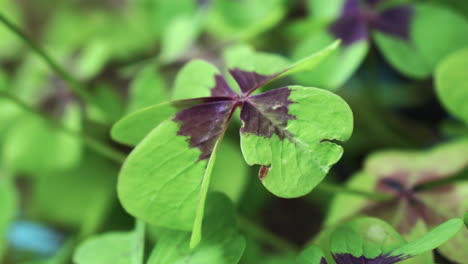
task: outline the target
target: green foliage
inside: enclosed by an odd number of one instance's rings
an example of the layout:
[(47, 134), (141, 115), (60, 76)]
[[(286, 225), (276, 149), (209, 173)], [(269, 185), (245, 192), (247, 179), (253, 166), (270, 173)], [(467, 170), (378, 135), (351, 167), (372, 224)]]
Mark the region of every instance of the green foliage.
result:
[(9, 175), (2, 171), (0, 171), (0, 212), (2, 212), (0, 215), (0, 260), (6, 252), (8, 242), (6, 240), (9, 228), (9, 227), (16, 217), (18, 212), (18, 200), (16, 191), (12, 183)]
[(199, 245), (191, 250), (190, 245), (190, 233), (186, 232), (170, 230), (164, 230), (159, 234), (159, 238), (154, 248), (148, 261), (148, 264), (176, 264), (180, 263), (195, 264), (209, 263), (230, 264), (238, 263), (245, 247), (245, 239), (237, 233), (236, 222), (236, 215), (232, 203), (226, 196), (219, 193), (209, 193), (207, 200), (205, 215), (206, 221), (202, 224), (203, 239)]
[(113, 232), (104, 234), (89, 238), (80, 244), (74, 254), (73, 259), (76, 264), (109, 264), (113, 263), (124, 264), (143, 264), (144, 244), (145, 225), (141, 222), (137, 221), (135, 229), (130, 232)]
[(468, 85), (468, 5), (465, 0), (303, 0), (240, 0), (28, 1), (0, 0), (0, 262), (15, 264), (95, 264), (116, 263), (144, 264), (246, 264), (403, 263), (407, 264), (466, 263), (468, 242)]
[(445, 107), (449, 112), (459, 119), (467, 123), (468, 123), (468, 107), (466, 103), (468, 99), (468, 75), (466, 72), (468, 65), (467, 61), (468, 55), (468, 49), (463, 49), (452, 54), (442, 61), (438, 67), (435, 75), (436, 81), (436, 89), (438, 96)]
[(138, 73), (132, 81), (129, 94), (129, 102), (127, 106), (127, 112), (130, 113), (134, 112), (143, 108), (151, 106), (157, 103), (162, 103), (168, 99), (168, 92), (167, 85), (162, 75), (159, 71), (160, 66), (153, 64), (148, 64), (143, 67)]
[[(426, 234), (408, 243), (403, 238), (393, 227), (380, 219), (367, 217), (362, 217), (345, 223), (334, 230), (330, 239), (330, 248), (333, 258), (337, 264), (343, 264), (350, 263), (350, 258), (358, 259), (369, 262), (376, 261), (374, 262), (396, 263), (421, 254), (434, 249), (443, 244), (455, 235), (462, 228), (462, 220), (456, 218), (449, 220), (438, 226)], [(319, 247), (313, 245), (302, 251), (298, 258), (299, 263), (323, 264), (320, 261), (325, 258), (323, 252)], [(333, 264), (332, 259), (328, 259)]]
[(269, 174), (261, 181), (269, 191), (281, 197), (289, 198), (302, 196), (310, 192), (325, 176), (331, 166), (339, 160), (343, 151), (341, 146), (331, 142), (331, 140), (346, 141), (351, 135), (353, 120), (351, 111), (346, 103), (339, 97), (325, 90), (296, 86), (291, 86), (290, 100), (294, 102), (289, 108), (289, 113), (297, 118), (288, 122), (288, 130), (294, 137), (289, 140), (283, 140), (275, 135), (271, 138), (267, 138), (250, 134), (241, 134), (241, 147), (246, 161), (249, 165), (261, 164), (269, 167)]

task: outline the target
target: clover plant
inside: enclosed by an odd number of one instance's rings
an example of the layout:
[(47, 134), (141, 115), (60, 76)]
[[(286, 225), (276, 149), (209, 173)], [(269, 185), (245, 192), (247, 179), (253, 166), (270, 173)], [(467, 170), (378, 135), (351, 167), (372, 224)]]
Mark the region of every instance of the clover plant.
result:
[[(317, 85), (331, 89), (335, 89), (341, 86), (357, 69), (362, 63), (371, 48), (371, 40), (376, 45), (388, 62), (400, 72), (413, 78), (423, 79), (428, 77), (444, 57), (450, 53), (468, 45), (468, 20), (455, 12), (442, 6), (429, 3), (411, 3), (411, 1), (371, 0), (345, 0), (331, 1), (309, 0), (310, 10), (310, 19), (320, 26), (311, 27), (309, 36), (302, 41), (295, 49), (293, 56), (297, 58), (319, 49), (323, 45), (337, 39), (341, 39), (344, 43), (312, 74), (297, 74), (298, 80), (311, 85)], [(432, 34), (437, 31), (439, 35)]]
[(0, 263), (11, 264), (321, 264), (439, 264), (466, 263), (468, 243), (468, 7), (467, 0), (303, 0), (234, 0), (30, 1), (0, 0)]
[(277, 78), (296, 72), (312, 68), (338, 45), (334, 44), (321, 52), (304, 59), (278, 72), (267, 75), (250, 70), (230, 69), (229, 72), (239, 86), (242, 94), (236, 94), (221, 74), (216, 74), (216, 69), (209, 65), (199, 67), (198, 75), (207, 77), (200, 86), (211, 91), (211, 96), (169, 102), (143, 109), (124, 118), (115, 125), (112, 131), (113, 138), (127, 144), (138, 144), (124, 163), (120, 174), (118, 188), (120, 200), (126, 209), (133, 214), (154, 224), (182, 230), (194, 230), (193, 245), (198, 243), (204, 206), (217, 149), (235, 110), (241, 106), (240, 117), (243, 123), (241, 130), (241, 147), (246, 162), (251, 165), (260, 163), (259, 177), (267, 189), (278, 196), (290, 198), (304, 195), (311, 191), (323, 178), (329, 169), (342, 155), (342, 149), (336, 142), (348, 140), (352, 129), (352, 114), (347, 104), (337, 96), (323, 90), (298, 86), (287, 86), (256, 95), (251, 95), (255, 90)]
[[(438, 226), (426, 234), (410, 242), (406, 242), (404, 238), (390, 225), (379, 219), (366, 217), (353, 220), (337, 228), (333, 233), (330, 240), (330, 248), (333, 259), (337, 264), (345, 264), (364, 263), (375, 264), (380, 263), (391, 264), (403, 261), (435, 248), (447, 241), (461, 229), (462, 223), (461, 219), (451, 219)], [(298, 258), (298, 263), (309, 264), (326, 264), (328, 263), (321, 249), (314, 245), (305, 249)]]

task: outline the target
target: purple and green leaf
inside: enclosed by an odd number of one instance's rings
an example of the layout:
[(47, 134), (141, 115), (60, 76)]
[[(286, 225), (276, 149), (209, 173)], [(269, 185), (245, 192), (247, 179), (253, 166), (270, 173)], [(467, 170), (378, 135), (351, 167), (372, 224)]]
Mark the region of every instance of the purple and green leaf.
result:
[[(468, 183), (460, 182), (426, 190), (418, 188), (423, 184), (433, 181), (445, 179), (464, 171), (468, 165), (468, 141), (464, 139), (441, 145), (431, 150), (425, 151), (390, 151), (374, 154), (366, 161), (365, 172), (356, 175), (347, 185), (367, 191), (389, 194), (392, 199), (386, 202), (372, 202), (345, 194), (338, 195), (334, 201), (326, 225), (333, 225), (356, 214), (363, 214), (378, 217), (387, 221), (391, 224), (408, 239), (413, 238), (428, 228), (432, 228), (451, 218), (462, 215), (466, 209), (468, 197)], [(466, 245), (468, 238), (468, 230), (463, 230), (452, 239), (439, 248), (440, 252), (449, 259), (460, 261), (467, 257), (466, 252), (456, 249)], [(346, 208), (342, 208), (346, 202)], [(351, 200), (353, 205), (349, 206)]]
[[(342, 224), (331, 233), (329, 242), (331, 254), (327, 258), (331, 263), (342, 264), (359, 264), (363, 263), (374, 264), (393, 264), (405, 260), (410, 261), (404, 263), (414, 263), (409, 259), (434, 249), (443, 244), (450, 239), (461, 229), (462, 225), (461, 219), (455, 218), (447, 221), (421, 236), (408, 243), (393, 227), (384, 221), (377, 218), (367, 217), (361, 217)], [(304, 264), (326, 264), (327, 262), (325, 255), (319, 247), (313, 245), (305, 249), (299, 256), (297, 263)]]
[[(210, 66), (200, 62), (193, 62), (184, 69), (198, 65), (198, 74), (194, 78), (194, 94), (204, 95), (208, 90), (212, 96), (175, 101), (150, 107), (136, 112), (119, 121), (112, 130), (113, 138), (125, 144), (138, 144), (124, 163), (119, 177), (118, 190), (119, 197), (125, 209), (134, 216), (155, 225), (186, 231), (192, 230), (191, 248), (200, 242), (205, 199), (209, 189), (211, 174), (220, 142), (235, 110), (240, 107), (243, 124), (241, 132), (243, 154), (248, 164), (259, 164), (269, 168), (261, 180), (269, 190), (282, 197), (297, 197), (306, 194), (322, 180), (331, 166), (341, 158), (342, 148), (331, 142), (348, 140), (352, 130), (352, 112), (341, 98), (324, 90), (294, 86), (284, 87), (257, 95), (249, 95), (257, 89), (276, 78), (290, 73), (312, 69), (337, 47), (336, 42), (322, 52), (304, 59), (274, 74), (267, 75), (235, 68), (229, 72), (242, 90), (241, 94), (236, 94), (223, 76)], [(190, 83), (183, 75), (191, 74), (187, 69), (177, 80), (181, 83)], [(185, 87), (180, 84), (175, 87)]]

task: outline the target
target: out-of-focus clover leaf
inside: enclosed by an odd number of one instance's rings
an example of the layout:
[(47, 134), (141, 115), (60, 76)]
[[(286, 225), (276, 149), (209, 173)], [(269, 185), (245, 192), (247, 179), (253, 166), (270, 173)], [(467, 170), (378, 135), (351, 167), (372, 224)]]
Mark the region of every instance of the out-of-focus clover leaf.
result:
[(226, 39), (234, 39), (232, 40), (247, 39), (253, 37), (270, 29), (280, 22), (285, 14), (284, 2), (281, 0), (253, 0), (245, 1), (215, 0), (212, 4), (212, 11), (207, 26), (209, 32), (218, 37)]
[(0, 259), (2, 259), (7, 247), (7, 239), (8, 231), (11, 225), (16, 217), (17, 213), (17, 208), (18, 204), (16, 191), (14, 186), (11, 181), (11, 177), (4, 172), (0, 171), (0, 227)]
[(172, 100), (179, 100), (200, 97), (206, 97), (210, 96), (210, 88), (214, 87), (216, 80), (212, 77), (217, 74), (220, 74), (217, 68), (213, 65), (202, 60), (195, 59), (185, 64), (180, 70), (176, 77), (171, 97)]
[[(55, 127), (48, 122), (34, 115), (27, 113), (17, 118), (14, 126), (9, 129), (4, 139), (3, 160), (8, 168), (28, 173), (49, 172), (56, 170), (64, 170), (74, 166), (80, 161), (82, 150), (82, 143), (80, 139)], [(73, 131), (80, 131), (81, 127), (81, 115), (79, 105), (68, 105), (64, 111), (61, 121), (64, 127)]]
[[(92, 93), (93, 97), (94, 97), (97, 104), (91, 105), (87, 105), (86, 113), (88, 118), (99, 123), (109, 124), (120, 118), (124, 112), (124, 103), (122, 99), (116, 92), (110, 84), (103, 82), (99, 82), (101, 83), (97, 83)], [(105, 108), (105, 111), (100, 110)]]
[(161, 41), (161, 51), (159, 55), (159, 58), (162, 63), (172, 62), (180, 58), (185, 53), (196, 38), (199, 35), (207, 17), (207, 12), (206, 8), (201, 8), (198, 12), (191, 16), (185, 15), (180, 15), (173, 19), (164, 31)]
[(344, 45), (325, 61), (313, 75), (297, 75), (298, 81), (308, 85), (315, 85), (331, 89), (339, 88), (355, 71), (366, 56), (370, 38), (374, 39), (377, 46), (382, 52), (387, 60), (400, 72), (410, 77), (417, 78), (427, 78), (434, 70), (440, 60), (452, 52), (468, 45), (468, 21), (458, 14), (442, 6), (431, 4), (422, 4), (395, 3), (388, 0), (377, 1), (357, 0), (342, 0), (332, 1), (310, 0), (311, 18), (322, 21), (325, 26), (320, 30), (314, 29), (310, 36), (297, 46), (293, 56), (300, 56), (307, 52), (312, 52), (322, 47), (335, 39), (341, 39)]
[(463, 49), (452, 54), (442, 61), (440, 65), (438, 66), (435, 77), (436, 83), (436, 90), (439, 98), (447, 110), (452, 114), (464, 122), (468, 123), (468, 67), (468, 49)]
[(121, 170), (118, 186), (119, 199), (128, 212), (155, 225), (187, 231), (193, 229), (193, 246), (200, 238), (200, 232), (205, 200), (218, 147), (230, 120), (237, 107), (242, 107), (241, 118), (244, 124), (241, 130), (241, 146), (244, 157), (248, 164), (262, 164), (259, 176), (266, 188), (277, 195), (284, 197), (296, 197), (304, 195), (316, 186), (325, 176), (328, 170), (341, 156), (343, 148), (332, 142), (348, 140), (352, 130), (352, 114), (346, 103), (339, 97), (329, 92), (319, 89), (296, 86), (288, 86), (257, 95), (251, 95), (254, 91), (275, 79), (295, 72), (311, 70), (338, 45), (335, 43), (321, 52), (310, 56), (272, 75), (265, 75), (236, 68), (230, 70), (230, 74), (237, 81), (242, 93), (237, 95), (230, 87), (223, 76), (218, 74), (214, 75), (212, 69), (206, 68), (212, 74), (215, 84), (211, 89), (211, 97), (205, 97), (175, 101), (140, 110), (124, 118), (114, 125), (112, 137), (120, 142), (134, 144), (140, 142), (127, 159)]
[(132, 81), (129, 93), (129, 103), (127, 107), (127, 113), (130, 113), (152, 105), (166, 101), (168, 98), (168, 90), (167, 85), (163, 77), (159, 71), (158, 65), (154, 64), (149, 64), (144, 67), (139, 72)]
[(116, 199), (115, 189), (116, 177), (118, 173), (118, 168), (111, 163), (92, 153), (85, 153), (82, 160), (75, 168), (58, 173), (39, 174), (35, 181), (31, 195), (31, 216), (38, 219), (55, 223), (71, 228), (80, 229), (80, 232), (83, 236), (95, 232), (109, 211), (111, 204)]
[[(424, 235), (408, 243), (403, 238), (391, 225), (377, 218), (363, 217), (348, 222), (338, 227), (331, 236), (330, 243), (330, 247), (332, 259), (327, 259), (331, 263), (343, 264), (364, 263), (384, 263), (389, 264), (398, 263), (402, 261), (432, 250), (443, 244), (455, 235), (462, 228), (462, 223), (461, 219), (454, 218), (443, 223)], [(298, 260), (298, 264), (324, 264), (328, 263), (324, 256), (323, 251), (316, 246), (313, 245), (303, 251)]]
[[(308, 73), (300, 73), (293, 76), (300, 84), (322, 87), (331, 90), (335, 90), (347, 81), (360, 65), (367, 54), (370, 45), (365, 41), (359, 41), (347, 46), (341, 46), (330, 55), (314, 72)], [(302, 57), (305, 54), (309, 54), (316, 51), (333, 42), (335, 38), (325, 31), (321, 31), (311, 35), (302, 41), (293, 51), (292, 55), (293, 59)]]
[(440, 5), (422, 4), (417, 4), (412, 7), (411, 20), (409, 35), (409, 41), (393, 38), (387, 34), (380, 33), (375, 33), (375, 39), (377, 44), (391, 64), (401, 72), (411, 77), (418, 78), (426, 78), (433, 72), (440, 61), (447, 55), (459, 49), (468, 45), (468, 21), (458, 14)]
[(205, 220), (202, 228), (203, 238), (200, 244), (192, 250), (190, 247), (190, 233), (181, 231), (165, 230), (161, 233), (156, 245), (147, 264), (202, 264), (206, 263), (229, 264), (235, 264), (239, 262), (245, 247), (245, 239), (237, 232), (236, 215), (235, 210), (231, 201), (224, 195), (220, 193), (211, 193), (208, 195), (205, 213)]
[[(425, 184), (435, 181), (442, 180), (464, 172), (468, 165), (468, 139), (463, 139), (440, 145), (428, 151), (390, 151), (375, 153), (366, 160), (364, 172), (358, 174), (349, 182), (349, 186), (365, 191), (371, 191), (390, 195), (391, 200), (379, 202), (353, 197), (348, 194), (338, 194), (332, 204), (327, 222), (328, 227), (334, 225), (345, 219), (361, 214), (378, 217), (387, 221), (399, 231), (406, 239), (411, 239), (438, 225), (450, 218), (462, 215), (468, 205), (468, 183), (463, 181), (431, 189), (420, 188)], [(463, 230), (453, 238), (438, 249), (440, 253), (449, 259), (460, 262), (467, 257), (466, 252), (457, 250), (461, 245), (465, 245), (468, 240), (468, 230)]]
[(137, 221), (134, 231), (128, 232), (111, 232), (94, 236), (87, 239), (79, 245), (74, 253), (73, 258), (74, 263), (79, 264), (143, 264), (144, 249), (145, 225), (142, 221)]

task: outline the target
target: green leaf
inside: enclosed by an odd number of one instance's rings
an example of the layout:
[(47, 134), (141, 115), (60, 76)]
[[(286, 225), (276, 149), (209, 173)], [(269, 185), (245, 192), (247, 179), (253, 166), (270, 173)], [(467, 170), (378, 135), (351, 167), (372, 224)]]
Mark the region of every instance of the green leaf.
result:
[(75, 168), (61, 172), (49, 173), (38, 173), (31, 193), (30, 212), (37, 219), (57, 223), (64, 227), (80, 229), (80, 234), (85, 235), (93, 233), (98, 229), (109, 212), (115, 199), (115, 186), (118, 173), (118, 169), (115, 165), (95, 154), (86, 152), (83, 159)]
[(316, 0), (307, 0), (307, 5), (309, 12), (310, 15), (315, 19), (331, 20), (336, 18), (341, 14), (343, 7), (343, 5), (346, 0), (330, 0), (326, 1)]
[(281, 21), (285, 14), (285, 10), (282, 0), (254, 0), (242, 2), (238, 2), (227, 0), (218, 0), (213, 2), (213, 9), (210, 15), (209, 22), (207, 25), (209, 32), (221, 38), (235, 40), (249, 39), (272, 28)]
[[(311, 72), (294, 74), (293, 76), (297, 82), (303, 85), (318, 87), (322, 87), (331, 90), (335, 90), (341, 87), (354, 73), (361, 64), (367, 54), (369, 47), (368, 41), (361, 41), (349, 46), (341, 46), (330, 52), (327, 58)], [(307, 55), (320, 50), (334, 41), (335, 38), (330, 35), (324, 28), (304, 40), (294, 49), (292, 55), (294, 59), (302, 58)]]
[(386, 35), (377, 31), (373, 33), (373, 37), (378, 47), (385, 57), (386, 60), (396, 69), (400, 72), (412, 78), (421, 79), (425, 78), (430, 75), (433, 69), (421, 52), (419, 48), (405, 40)]
[[(133, 215), (155, 225), (186, 231), (193, 229), (191, 247), (195, 246), (201, 238), (201, 227), (205, 200), (218, 147), (233, 109), (233, 103), (228, 101), (219, 101), (197, 105), (186, 111), (180, 111), (174, 119), (165, 121), (151, 131), (131, 153), (124, 164), (119, 177), (118, 190), (119, 197), (124, 208)], [(199, 125), (203, 123), (203, 130)]]
[(144, 108), (158, 104), (164, 102), (168, 99), (168, 90), (167, 86), (163, 77), (159, 71), (158, 65), (154, 64), (148, 64), (136, 75), (131, 84), (129, 93), (130, 95), (129, 103), (127, 107), (127, 113), (131, 113)]
[(291, 63), (288, 59), (282, 56), (276, 54), (257, 51), (250, 46), (246, 45), (236, 45), (227, 48), (224, 52), (223, 55), (226, 61), (226, 64), (229, 69), (238, 68), (245, 71), (254, 71), (259, 74), (266, 75), (272, 75), (279, 72), (288, 67)]
[(391, 64), (402, 73), (414, 78), (426, 78), (433, 72), (439, 62), (446, 56), (451, 53), (468, 45), (468, 21), (464, 18), (456, 13), (439, 5), (429, 4), (418, 4), (414, 6), (414, 18), (411, 26), (410, 41), (399, 40), (381, 33), (374, 33), (377, 44)]
[(156, 245), (147, 264), (203, 264), (207, 263), (226, 264), (235, 264), (239, 262), (245, 247), (245, 239), (237, 232), (235, 210), (232, 203), (226, 196), (219, 193), (210, 193), (208, 196), (203, 226), (203, 238), (200, 244), (192, 250), (189, 245), (190, 238), (190, 234), (186, 232), (170, 230), (164, 230), (160, 235)]
[(241, 145), (244, 158), (249, 165), (259, 164), (269, 167), (269, 171), (262, 181), (265, 187), (271, 192), (278, 196), (288, 198), (297, 197), (307, 194), (324, 178), (331, 166), (339, 160), (343, 152), (343, 148), (332, 141), (346, 141), (352, 133), (353, 121), (352, 113), (348, 105), (339, 97), (325, 90), (298, 86), (291, 86), (283, 89), (288, 89), (290, 94), (287, 100), (292, 102), (288, 107), (288, 114), (295, 117), (288, 120), (285, 127), (277, 125), (278, 121), (264, 115), (272, 123), (272, 128), (286, 134), (285, 138), (281, 139), (274, 133), (270, 138), (250, 133), (241, 133)]
[[(327, 216), (325, 220), (325, 226), (332, 226), (338, 224), (344, 220), (354, 216), (358, 214), (360, 210), (367, 206), (369, 202), (368, 198), (362, 196), (342, 193), (338, 193), (333, 199), (327, 212)], [(373, 192), (377, 181), (377, 179), (373, 174), (362, 171), (354, 173), (345, 185), (347, 188), (362, 191)]]
[(215, 88), (215, 75), (220, 74), (217, 68), (213, 65), (203, 60), (195, 59), (187, 63), (181, 68), (176, 77), (171, 97), (172, 100), (177, 100), (194, 98), (201, 97), (207, 97), (211, 96), (210, 89)]
[(420, 4), (416, 6), (415, 14), (415, 19), (411, 35), (421, 52), (433, 69), (447, 55), (468, 45), (468, 20), (456, 13), (440, 5)]
[(372, 259), (386, 254), (407, 243), (394, 228), (380, 219), (367, 217), (363, 217), (351, 221), (337, 228), (332, 235), (330, 243), (332, 254), (350, 254), (356, 257), (364, 256), (369, 259)]
[(111, 137), (118, 142), (132, 146), (137, 144), (158, 125), (171, 117), (179, 111), (202, 103), (206, 98), (199, 98), (197, 99), (190, 99), (167, 102), (144, 108), (128, 115), (121, 119), (113, 125), (111, 132)]
[[(112, 128), (111, 135), (113, 139), (121, 143), (133, 146), (140, 142), (147, 134), (159, 124), (172, 116), (177, 112), (185, 108), (201, 103), (201, 101), (188, 98), (206, 97), (210, 96), (210, 89), (215, 87), (215, 80), (214, 76), (220, 72), (212, 65), (202, 60), (193, 60), (183, 66), (177, 75), (171, 97), (171, 99), (180, 101), (160, 103), (155, 102), (150, 106), (136, 111), (119, 120)], [(147, 87), (148, 83), (144, 82), (141, 76), (136, 79), (139, 88)], [(150, 77), (148, 75), (145, 79)]]
[(421, 237), (406, 244), (391, 252), (391, 255), (396, 256), (402, 255), (403, 256), (415, 256), (420, 254), (434, 249), (438, 247), (450, 239), (459, 232), (463, 225), (462, 219), (451, 219), (440, 225), (432, 230), (428, 233)]
[(9, 177), (4, 171), (0, 171), (0, 227), (0, 259), (2, 259), (6, 251), (8, 243), (7, 242), (7, 238), (9, 227), (16, 217), (18, 204), (16, 191), (15, 187), (11, 181), (11, 177)]
[[(17, 118), (16, 123), (9, 129), (5, 138), (5, 143), (3, 153), (3, 160), (10, 169), (15, 169), (21, 172), (27, 172), (32, 173), (58, 171), (68, 169), (76, 165), (81, 157), (82, 151), (82, 144), (81, 139), (73, 135), (68, 134), (57, 128), (52, 126), (48, 122), (29, 113), (27, 113)], [(66, 108), (62, 123), (67, 129), (78, 132), (81, 130), (81, 113), (78, 105), (71, 105)]]
[(144, 108), (124, 117), (114, 124), (111, 131), (111, 137), (118, 142), (132, 146), (137, 144), (153, 129), (160, 123), (174, 115), (178, 110), (169, 102), (156, 105)]
[(299, 264), (324, 264), (324, 262), (323, 262), (325, 259), (323, 251), (318, 246), (314, 245), (312, 245), (303, 250), (298, 257), (297, 262)]
[(442, 61), (436, 70), (435, 79), (437, 95), (447, 110), (456, 117), (465, 122), (468, 123), (468, 104), (466, 103), (468, 100), (468, 49), (463, 49), (452, 54)]
[(206, 10), (200, 8), (199, 12), (194, 15), (180, 15), (174, 18), (165, 28), (162, 36), (161, 45), (161, 51), (159, 57), (162, 63), (168, 63), (176, 60), (186, 53), (199, 34), (202, 26), (206, 18)]
[(80, 244), (77, 248), (73, 256), (74, 263), (79, 264), (143, 264), (144, 245), (145, 225), (143, 222), (137, 221), (135, 229), (130, 232), (112, 232), (91, 237)]

